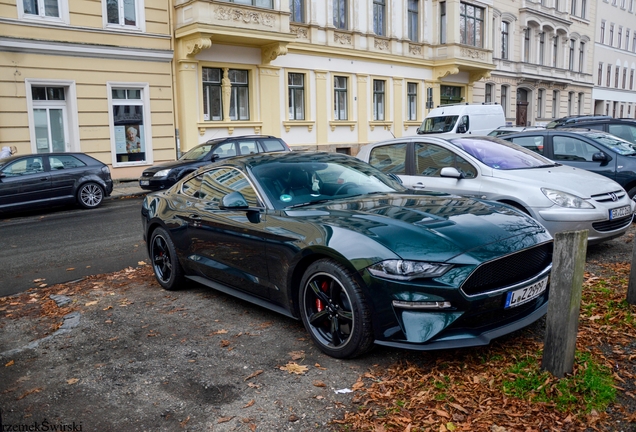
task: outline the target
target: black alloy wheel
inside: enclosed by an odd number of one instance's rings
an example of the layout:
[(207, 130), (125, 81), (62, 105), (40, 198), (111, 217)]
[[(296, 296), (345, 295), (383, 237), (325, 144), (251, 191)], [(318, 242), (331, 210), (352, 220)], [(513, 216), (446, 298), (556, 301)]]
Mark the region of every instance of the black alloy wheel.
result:
[(102, 187), (96, 183), (92, 182), (88, 182), (81, 186), (77, 193), (77, 199), (80, 205), (86, 209), (90, 209), (98, 207), (102, 202), (104, 198), (104, 191)]
[(351, 358), (362, 354), (372, 348), (373, 342), (370, 311), (365, 301), (359, 284), (344, 266), (327, 259), (323, 259), (312, 264), (307, 270), (301, 283), (300, 310), (303, 322), (312, 339), (324, 353), (336, 358)]
[(149, 254), (155, 275), (157, 280), (162, 287), (167, 290), (177, 290), (184, 281), (183, 271), (178, 261), (176, 250), (172, 241), (167, 232), (162, 228), (157, 228), (151, 235)]

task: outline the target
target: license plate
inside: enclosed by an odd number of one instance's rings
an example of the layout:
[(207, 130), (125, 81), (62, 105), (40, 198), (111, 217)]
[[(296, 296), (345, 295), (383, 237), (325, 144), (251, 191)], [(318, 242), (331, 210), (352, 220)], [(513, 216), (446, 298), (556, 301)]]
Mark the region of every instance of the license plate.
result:
[(542, 294), (546, 289), (548, 280), (548, 276), (546, 278), (531, 285), (514, 291), (509, 292), (508, 291), (504, 308), (510, 308), (515, 307), (528, 302), (536, 298)]
[(141, 180), (140, 183), (141, 186), (147, 186), (149, 185), (149, 181), (147, 180)]
[(617, 208), (609, 210), (609, 219), (612, 220), (623, 217), (628, 216), (632, 214), (631, 207), (629, 206), (625, 206)]

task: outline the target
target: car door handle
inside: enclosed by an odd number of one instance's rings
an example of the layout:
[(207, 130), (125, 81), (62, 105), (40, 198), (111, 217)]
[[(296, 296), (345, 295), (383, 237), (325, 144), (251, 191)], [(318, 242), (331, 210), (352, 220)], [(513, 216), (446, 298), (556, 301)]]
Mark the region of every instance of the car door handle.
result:
[(202, 219), (199, 215), (195, 214), (190, 214), (189, 217), (190, 219), (195, 220), (200, 220)]
[(423, 183), (419, 182), (413, 185), (412, 186), (413, 189), (425, 189), (426, 187)]

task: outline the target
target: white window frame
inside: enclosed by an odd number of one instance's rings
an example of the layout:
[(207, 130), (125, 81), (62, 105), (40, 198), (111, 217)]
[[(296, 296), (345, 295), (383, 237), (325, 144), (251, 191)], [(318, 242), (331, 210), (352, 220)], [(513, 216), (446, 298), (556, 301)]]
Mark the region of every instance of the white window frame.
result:
[[(149, 83), (130, 82), (116, 82), (110, 81), (106, 83), (108, 102), (108, 122), (110, 135), (112, 164), (113, 168), (134, 166), (149, 165), (153, 164), (152, 128), (150, 104), (150, 87)], [(143, 109), (145, 155), (145, 161), (117, 162), (115, 127), (113, 117), (113, 104), (112, 91), (114, 88), (119, 89), (124, 88), (130, 90), (141, 90), (141, 102)]]
[[(37, 107), (32, 98), (32, 87), (65, 87), (65, 99), (64, 105), (66, 113), (65, 121), (68, 123), (65, 125), (66, 141), (66, 151), (71, 152), (77, 152), (81, 151), (79, 137), (79, 126), (76, 90), (76, 85), (75, 81), (67, 80), (52, 80), (28, 79), (25, 79), (25, 88), (27, 104), (31, 153), (37, 153), (35, 122), (33, 111)], [(62, 101), (55, 101), (52, 105), (61, 106)]]
[[(117, 30), (123, 30), (139, 32), (146, 32), (145, 7), (145, 0), (133, 0), (135, 3), (137, 23), (135, 26), (122, 24), (108, 23), (107, 4), (108, 0), (102, 0), (102, 11), (103, 27), (108, 29)], [(124, 0), (118, 0), (120, 7), (120, 22), (121, 20), (121, 12)]]
[[(16, 0), (17, 4), (18, 16), (19, 20), (26, 20), (50, 23), (53, 24), (57, 24), (70, 25), (70, 17), (68, 4), (68, 0), (57, 0), (60, 17), (50, 17), (42, 15), (27, 14), (24, 10), (24, 4), (23, 0)], [(40, 11), (44, 10), (44, 0), (37, 0), (38, 2)]]

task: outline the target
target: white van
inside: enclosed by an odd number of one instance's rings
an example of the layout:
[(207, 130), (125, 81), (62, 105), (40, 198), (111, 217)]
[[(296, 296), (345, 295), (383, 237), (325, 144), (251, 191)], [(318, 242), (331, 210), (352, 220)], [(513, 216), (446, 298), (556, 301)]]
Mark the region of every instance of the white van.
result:
[(459, 105), (444, 105), (431, 110), (416, 133), (420, 134), (445, 133), (465, 133), (477, 135), (487, 135), (493, 130), (501, 126), (505, 126), (506, 122), (502, 106), (498, 104), (463, 104)]

